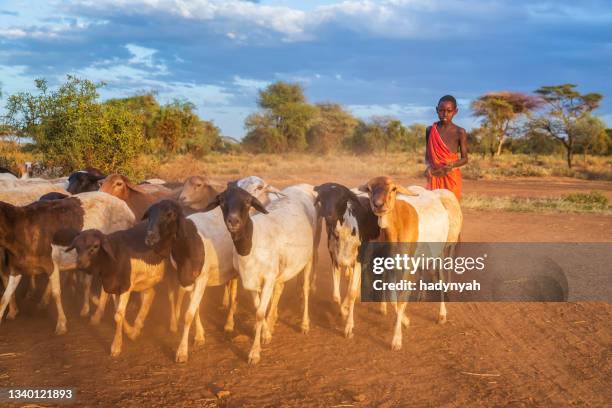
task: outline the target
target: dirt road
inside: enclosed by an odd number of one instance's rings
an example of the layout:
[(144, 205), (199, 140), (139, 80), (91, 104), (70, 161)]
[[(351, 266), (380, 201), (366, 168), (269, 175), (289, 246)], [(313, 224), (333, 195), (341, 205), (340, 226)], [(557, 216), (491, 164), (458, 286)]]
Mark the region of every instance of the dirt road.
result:
[[(506, 303), (450, 304), (447, 325), (436, 325), (437, 303), (409, 305), (411, 327), (404, 331), (404, 348), (397, 353), (390, 350), (393, 316), (381, 316), (373, 305), (357, 305), (355, 338), (348, 340), (343, 337), (341, 320), (331, 300), (330, 263), (325, 248), (321, 245), (318, 288), (311, 305), (311, 333), (301, 335), (298, 291), (295, 282), (287, 285), (281, 301), (279, 323), (271, 343), (263, 348), (261, 364), (250, 367), (246, 362), (254, 319), (253, 307), (242, 295), (236, 318), (236, 333), (227, 337), (223, 332), (224, 312), (220, 307), (221, 291), (208, 290), (202, 314), (206, 331), (206, 345), (191, 352), (188, 363), (177, 365), (173, 360), (179, 336), (168, 333), (164, 296), (161, 289), (141, 338), (135, 342), (125, 339), (123, 353), (117, 360), (108, 356), (114, 328), (110, 310), (99, 327), (91, 327), (78, 314), (78, 306), (69, 291), (64, 294), (69, 332), (60, 338), (53, 335), (55, 311), (39, 312), (27, 301), (16, 320), (3, 322), (0, 328), (0, 387), (35, 387), (64, 386), (78, 389), (78, 406), (310, 406), (314, 407), (405, 406), (611, 406), (612, 394), (608, 380), (612, 377), (611, 303)], [(612, 242), (612, 217), (589, 215), (547, 215), (469, 212), (465, 216), (464, 241), (537, 241)], [(218, 390), (230, 391), (228, 396), (217, 400)], [(130, 308), (128, 318), (133, 320), (136, 310)]]

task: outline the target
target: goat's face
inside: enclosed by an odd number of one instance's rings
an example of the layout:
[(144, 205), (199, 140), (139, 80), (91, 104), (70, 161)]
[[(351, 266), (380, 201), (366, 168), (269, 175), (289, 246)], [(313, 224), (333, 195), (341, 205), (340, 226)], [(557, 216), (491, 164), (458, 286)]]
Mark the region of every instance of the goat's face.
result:
[(175, 202), (171, 200), (163, 200), (149, 207), (142, 220), (148, 221), (145, 239), (145, 244), (150, 247), (159, 243), (163, 237), (170, 237), (174, 238), (178, 233), (181, 221), (184, 217), (181, 207)]
[(221, 193), (217, 195), (215, 199), (206, 207), (205, 211), (209, 211), (220, 205), (226, 226), (229, 232), (233, 234), (238, 234), (247, 224), (249, 217), (249, 210), (253, 208), (260, 212), (267, 214), (267, 210), (259, 200), (243, 189), (237, 186), (236, 182), (228, 183), (227, 189)]
[(76, 194), (84, 192), (98, 191), (100, 187), (100, 182), (105, 176), (94, 175), (87, 172), (80, 171), (82, 172), (76, 172), (71, 174), (68, 179), (68, 186), (67, 191), (72, 194)]
[(183, 188), (179, 197), (180, 202), (186, 205), (190, 205), (196, 203), (203, 202), (207, 202), (214, 197), (208, 197), (208, 195), (210, 190), (208, 181), (204, 177), (198, 176), (191, 176), (186, 180)]
[(394, 209), (398, 187), (389, 177), (382, 176), (380, 177), (376, 177), (370, 180), (364, 185), (359, 187), (360, 190), (368, 193), (371, 208), (374, 214), (378, 216), (381, 216), (386, 214)]
[(342, 219), (337, 221), (332, 234), (328, 243), (335, 254), (337, 265), (346, 267), (354, 265), (361, 242), (359, 234), (359, 228), (357, 220), (350, 208), (347, 209)]
[(122, 199), (126, 199), (128, 195), (128, 184), (131, 184), (127, 178), (121, 175), (117, 174), (112, 174), (107, 177), (100, 187), (100, 191), (110, 194)]
[(351, 192), (344, 186), (334, 183), (326, 183), (314, 187), (314, 191), (317, 193), (317, 197), (315, 201), (315, 206), (317, 209), (319, 215), (325, 219), (328, 227), (328, 234), (329, 232), (329, 228), (335, 225), (336, 221), (341, 220), (346, 210), (348, 200), (349, 202)]
[(283, 194), (276, 188), (272, 186), (266, 182), (261, 178), (257, 176), (248, 176), (236, 182), (237, 186), (243, 189), (249, 193), (266, 206), (269, 202), (268, 193), (273, 193), (282, 196)]
[(100, 191), (113, 195), (119, 198), (124, 200), (128, 200), (132, 192), (143, 194), (147, 194), (147, 192), (140, 187), (130, 182), (128, 178), (122, 175), (117, 174), (113, 174), (106, 177), (104, 181), (100, 187)]
[(75, 249), (77, 253), (77, 268), (79, 269), (86, 270), (91, 267), (101, 250), (113, 259), (116, 259), (106, 237), (103, 233), (98, 230), (93, 229), (83, 231), (73, 239), (72, 244), (64, 251), (68, 252)]

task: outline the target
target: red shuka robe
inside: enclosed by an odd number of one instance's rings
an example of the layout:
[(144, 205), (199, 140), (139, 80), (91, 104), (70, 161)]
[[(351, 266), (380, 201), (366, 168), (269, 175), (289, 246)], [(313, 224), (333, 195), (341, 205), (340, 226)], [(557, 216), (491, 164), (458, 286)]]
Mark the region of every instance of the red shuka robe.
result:
[[(426, 146), (431, 168), (437, 169), (442, 167), (449, 163), (459, 159), (459, 154), (451, 152), (442, 139), (437, 129), (437, 124), (435, 123), (431, 126), (427, 147)], [(436, 176), (432, 175), (428, 178), (427, 189), (431, 190), (436, 189), (448, 189), (454, 193), (458, 200), (461, 198), (462, 180), (461, 172), (459, 168), (454, 168), (445, 176)]]

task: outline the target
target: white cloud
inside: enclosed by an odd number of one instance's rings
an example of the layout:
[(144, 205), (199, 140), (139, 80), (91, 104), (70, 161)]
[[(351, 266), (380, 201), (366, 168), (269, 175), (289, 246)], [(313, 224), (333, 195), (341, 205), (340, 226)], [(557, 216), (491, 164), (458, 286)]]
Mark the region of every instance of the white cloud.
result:
[(256, 80), (257, 79), (242, 78), (239, 76), (234, 76), (233, 81), (234, 84), (240, 87), (256, 91), (265, 88), (272, 82), (268, 81)]
[[(348, 0), (311, 7), (288, 6), (284, 4), (269, 5), (247, 1), (233, 0), (204, 0), (189, 2), (181, 0), (77, 0), (70, 3), (66, 8), (75, 12), (84, 9), (95, 14), (95, 11), (122, 11), (141, 14), (160, 13), (173, 15), (184, 19), (218, 23), (224, 27), (220, 34), (233, 40), (244, 40), (248, 31), (254, 26), (260, 29), (277, 33), (282, 41), (307, 41), (318, 37), (322, 31), (323, 26), (340, 27), (357, 33), (389, 38), (429, 38), (464, 33), (469, 30), (459, 17), (463, 15), (473, 18), (486, 12), (489, 19), (495, 16), (503, 8), (487, 0), (446, 2), (439, 0), (385, 0), (381, 1), (361, 0)], [(439, 11), (453, 14), (454, 19), (440, 19)], [(442, 33), (440, 27), (446, 29)]]
[(153, 60), (153, 56), (157, 51), (157, 50), (136, 45), (132, 44), (128, 44), (124, 47), (132, 54), (132, 58), (129, 61), (130, 64), (142, 64), (150, 68), (154, 67)]

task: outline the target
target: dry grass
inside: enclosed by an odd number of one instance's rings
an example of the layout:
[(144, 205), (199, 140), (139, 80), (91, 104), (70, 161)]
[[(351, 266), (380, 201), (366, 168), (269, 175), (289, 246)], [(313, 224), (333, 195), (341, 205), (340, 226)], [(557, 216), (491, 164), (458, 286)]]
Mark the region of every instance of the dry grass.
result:
[(612, 214), (612, 208), (607, 199), (601, 192), (594, 191), (589, 193), (574, 193), (566, 195), (562, 197), (532, 198), (508, 196), (484, 196), (468, 194), (464, 195), (461, 202), (462, 207), (477, 210), (497, 210), (519, 212), (548, 212), (583, 213)]
[[(386, 155), (354, 155), (346, 153), (319, 156), (315, 155), (291, 153), (292, 154), (235, 154), (212, 154), (199, 159), (189, 156), (177, 156), (164, 163), (160, 163), (158, 159), (148, 156), (141, 157), (137, 165), (143, 166), (143, 172), (150, 177), (155, 176), (170, 180), (183, 180), (190, 174), (205, 174), (211, 177), (234, 178), (255, 174), (262, 177), (273, 178), (283, 177), (287, 179), (299, 180), (300, 174), (318, 174), (332, 178), (337, 174), (357, 176), (361, 175), (384, 174), (399, 177), (419, 177), (424, 173), (425, 167), (422, 154), (412, 153), (393, 153)], [(568, 169), (562, 156), (541, 156), (537, 158), (525, 155), (503, 155), (494, 159), (471, 156), (469, 164), (462, 169), (463, 178), (493, 180), (520, 177), (567, 177), (594, 180), (612, 180), (612, 157), (587, 156), (586, 163), (581, 156), (576, 156), (576, 164), (573, 169)]]

